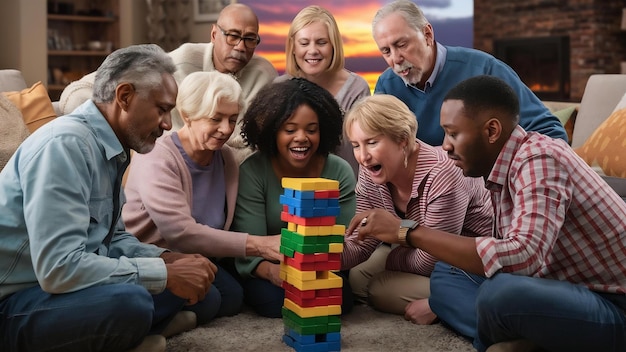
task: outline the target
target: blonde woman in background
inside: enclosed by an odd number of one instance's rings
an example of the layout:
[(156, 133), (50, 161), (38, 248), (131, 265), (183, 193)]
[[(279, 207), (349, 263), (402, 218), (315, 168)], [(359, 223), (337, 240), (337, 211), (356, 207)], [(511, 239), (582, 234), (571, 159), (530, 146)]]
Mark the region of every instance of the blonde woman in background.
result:
[(277, 260), (281, 258), (279, 251), (280, 236), (252, 236), (246, 233), (229, 231), (233, 218), (238, 187), (239, 170), (231, 147), (225, 144), (232, 134), (239, 114), (245, 107), (241, 86), (232, 76), (215, 71), (190, 73), (180, 84), (176, 105), (184, 124), (181, 129), (159, 138), (153, 151), (144, 155), (135, 154), (132, 158), (128, 177), (125, 187), (127, 202), (123, 209), (123, 219), (128, 231), (134, 234), (143, 242), (150, 243), (178, 252), (199, 254), (212, 260), (219, 268), (206, 300), (189, 309), (194, 313), (198, 325), (206, 323), (215, 317), (233, 315), (240, 311), (243, 300), (243, 292), (240, 284), (224, 267), (222, 257), (243, 257), (249, 255), (260, 256), (269, 260)]
[[(286, 73), (274, 81), (284, 81), (293, 77), (304, 78), (315, 83), (330, 92), (335, 98), (344, 112), (348, 111), (355, 102), (362, 97), (371, 95), (368, 83), (360, 76), (346, 69), (341, 35), (334, 17), (330, 12), (319, 6), (308, 6), (301, 10), (292, 21), (287, 37), (285, 50), (286, 54)], [(337, 153), (340, 157), (349, 162), (356, 176), (358, 172), (358, 165), (355, 161), (351, 146), (344, 136), (342, 144)]]

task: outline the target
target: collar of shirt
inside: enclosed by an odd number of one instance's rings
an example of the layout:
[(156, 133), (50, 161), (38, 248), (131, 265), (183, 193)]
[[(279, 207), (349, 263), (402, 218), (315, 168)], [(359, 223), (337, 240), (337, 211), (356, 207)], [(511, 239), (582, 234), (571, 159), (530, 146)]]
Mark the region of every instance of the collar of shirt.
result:
[(405, 82), (405, 85), (412, 87), (419, 90), (419, 91), (424, 92), (427, 88), (432, 87), (434, 83), (438, 74), (443, 70), (444, 65), (447, 55), (447, 51), (446, 47), (442, 45), (435, 41), (435, 44), (437, 49), (437, 53), (434, 67), (432, 73), (429, 78), (426, 82), (424, 90), (420, 89), (415, 86)]
[(495, 162), (493, 167), (487, 179), (486, 186), (489, 189), (500, 189), (505, 185), (511, 162), (514, 158), (515, 154), (523, 143), (527, 135), (526, 131), (518, 125), (512, 132), (511, 135), (503, 147)]
[(81, 105), (74, 111), (71, 114), (83, 120), (94, 132), (105, 150), (105, 154), (108, 160), (116, 158), (118, 162), (123, 163), (128, 160), (128, 153), (124, 149), (115, 133), (106, 119), (98, 109), (94, 102), (90, 99)]
[(435, 42), (437, 49), (437, 54), (434, 68), (432, 73), (428, 80), (427, 79), (426, 87), (433, 86), (438, 74), (443, 70), (444, 65), (447, 55), (447, 51), (446, 47), (442, 45), (437, 42)]

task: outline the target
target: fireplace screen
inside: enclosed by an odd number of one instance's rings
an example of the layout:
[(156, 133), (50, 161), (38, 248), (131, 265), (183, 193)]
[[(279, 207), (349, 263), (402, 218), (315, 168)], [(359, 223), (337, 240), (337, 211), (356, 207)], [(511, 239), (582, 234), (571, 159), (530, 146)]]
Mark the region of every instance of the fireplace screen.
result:
[(537, 38), (499, 39), (494, 41), (495, 56), (506, 63), (514, 69), (526, 85), (542, 100), (568, 100), (570, 93), (569, 60), (569, 37), (541, 37)]

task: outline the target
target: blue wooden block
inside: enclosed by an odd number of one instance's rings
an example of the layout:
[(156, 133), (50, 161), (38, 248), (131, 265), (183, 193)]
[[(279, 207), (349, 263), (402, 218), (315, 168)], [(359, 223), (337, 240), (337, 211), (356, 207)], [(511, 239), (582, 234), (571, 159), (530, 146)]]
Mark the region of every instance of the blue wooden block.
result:
[(288, 197), (293, 198), (295, 193), (295, 190), (290, 188), (285, 188), (283, 194), (284, 196)]
[(314, 199), (315, 193), (315, 191), (305, 191), (295, 190), (293, 197), (299, 199)]
[(297, 352), (336, 352), (341, 350), (341, 346), (340, 341), (322, 342), (318, 342), (311, 344), (302, 344), (294, 340), (291, 336), (287, 335), (283, 335), (282, 339), (284, 343), (291, 347)]
[(315, 199), (314, 203), (314, 207), (319, 208), (323, 208), (328, 207), (328, 199)]

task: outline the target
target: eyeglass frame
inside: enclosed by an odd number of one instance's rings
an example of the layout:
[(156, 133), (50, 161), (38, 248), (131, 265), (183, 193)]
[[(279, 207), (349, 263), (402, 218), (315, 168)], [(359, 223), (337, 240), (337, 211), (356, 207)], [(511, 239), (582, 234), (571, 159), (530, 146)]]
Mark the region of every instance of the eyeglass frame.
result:
[[(255, 49), (259, 44), (261, 40), (260, 36), (252, 37), (248, 37), (233, 33), (227, 32), (223, 29), (217, 23), (216, 26), (225, 37), (227, 44), (234, 47), (238, 45), (242, 40), (244, 43), (244, 47), (248, 49)], [(233, 39), (237, 41), (233, 43), (229, 43), (230, 37), (235, 38)], [(252, 47), (250, 47), (248, 43), (252, 43), (255, 45)]]

